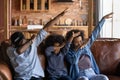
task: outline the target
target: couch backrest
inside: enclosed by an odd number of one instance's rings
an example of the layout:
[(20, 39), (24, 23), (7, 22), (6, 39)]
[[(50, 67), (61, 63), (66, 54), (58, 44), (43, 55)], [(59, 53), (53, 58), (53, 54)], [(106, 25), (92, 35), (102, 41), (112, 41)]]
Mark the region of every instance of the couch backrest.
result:
[(1, 41), (0, 50), (0, 63), (1, 61), (4, 62), (2, 61), (7, 62), (8, 65), (10, 62), (10, 61), (7, 55), (6, 50), (9, 45), (9, 42), (7, 41), (3, 41), (2, 43)]
[[(101, 73), (108, 74), (115, 74), (116, 68), (120, 61), (120, 39), (112, 38), (100, 38), (96, 40), (93, 44), (91, 48), (91, 50), (99, 67), (101, 72)], [(45, 63), (46, 61), (45, 56), (43, 52), (40, 52), (44, 49), (40, 50), (38, 49), (39, 58), (40, 58), (43, 69), (45, 69)]]
[(9, 45), (9, 42), (7, 41), (3, 41), (2, 43), (1, 41), (0, 50), (0, 75), (1, 79), (0, 80), (12, 80), (12, 76), (14, 76), (10, 73), (14, 71), (11, 70), (13, 70), (11, 65), (10, 62), (10, 61), (7, 55), (6, 50)]
[[(99, 67), (101, 72), (107, 74), (114, 74), (117, 66), (119, 64), (120, 60), (120, 39), (106, 38), (107, 39), (103, 38), (101, 39), (97, 39), (93, 44), (91, 48), (92, 51), (97, 63)], [(4, 58), (2, 59), (8, 64), (6, 65), (11, 65), (7, 63), (10, 63), (8, 58), (6, 54), (6, 49), (8, 46), (9, 45), (5, 42), (4, 44), (3, 42), (1, 47), (3, 48), (0, 48), (0, 49), (4, 50), (2, 52), (2, 54), (0, 52), (0, 55), (2, 55), (3, 55), (3, 56), (0, 56), (0, 57), (3, 57), (0, 59)], [(42, 66), (45, 70), (45, 62), (46, 62), (44, 54), (38, 49), (38, 53), (40, 58), (41, 64), (42, 62)], [(0, 61), (1, 62), (1, 59)]]
[(8, 65), (5, 63), (0, 63), (0, 80), (12, 80), (12, 75)]
[(120, 60), (120, 39), (110, 38), (100, 38), (102, 39), (97, 39), (93, 44), (91, 48), (92, 51), (97, 63), (99, 67), (101, 72), (107, 74), (114, 74), (116, 70), (116, 68)]

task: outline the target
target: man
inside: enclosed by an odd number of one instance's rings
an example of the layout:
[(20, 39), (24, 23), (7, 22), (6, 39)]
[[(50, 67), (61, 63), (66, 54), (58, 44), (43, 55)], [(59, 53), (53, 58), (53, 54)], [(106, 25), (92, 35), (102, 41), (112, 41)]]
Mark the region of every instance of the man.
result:
[(71, 37), (73, 32), (76, 33), (80, 32), (80, 35), (74, 38), (72, 42), (71, 47), (67, 55), (66, 54), (66, 59), (70, 65), (69, 68), (69, 74), (72, 78), (72, 80), (108, 80), (107, 76), (106, 76), (102, 74), (100, 74), (99, 69), (94, 58), (90, 49), (91, 46), (96, 39), (105, 21), (105, 19), (111, 18), (111, 15), (114, 13), (111, 13), (103, 17), (101, 21), (99, 23), (97, 27), (96, 26), (90, 37), (89, 38), (88, 42), (84, 45), (86, 46), (83, 46), (84, 44), (83, 45), (84, 41), (84, 35), (82, 31), (78, 30), (73, 30), (69, 31), (66, 35), (66, 40), (70, 39), (68, 38)]
[(16, 32), (12, 34), (10, 38), (11, 42), (11, 46), (7, 49), (7, 53), (10, 59), (12, 65), (14, 69), (15, 73), (14, 79), (17, 80), (42, 80), (42, 79), (44, 76), (44, 72), (43, 70), (37, 54), (37, 48), (40, 43), (44, 40), (47, 35), (46, 29), (50, 26), (54, 25), (54, 22), (60, 17), (67, 11), (65, 10), (59, 14), (54, 18), (47, 23), (44, 27), (44, 28), (40, 30), (36, 37), (33, 35), (30, 40), (25, 39), (24, 34), (23, 36), (22, 32)]

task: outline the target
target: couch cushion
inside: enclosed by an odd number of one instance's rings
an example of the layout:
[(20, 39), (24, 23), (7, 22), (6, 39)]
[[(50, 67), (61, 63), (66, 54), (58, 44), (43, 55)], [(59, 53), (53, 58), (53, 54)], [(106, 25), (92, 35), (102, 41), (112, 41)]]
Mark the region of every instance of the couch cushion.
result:
[[(10, 45), (8, 40), (4, 41), (2, 41), (0, 47), (0, 71), (7, 75), (10, 75), (7, 77), (12, 76), (14, 75), (14, 71), (10, 62), (10, 60), (7, 54), (7, 50), (6, 52), (7, 49)], [(11, 73), (13, 74), (10, 74), (10, 72), (11, 70), (12, 72)], [(10, 79), (12, 80), (11, 77)], [(4, 67), (4, 68), (3, 69), (3, 67)], [(7, 72), (7, 73), (6, 74), (6, 72)]]
[(120, 76), (108, 75), (107, 75), (109, 79), (110, 80), (120, 80)]
[(9, 42), (5, 41), (3, 41), (2, 43), (1, 41), (0, 50), (0, 63), (2, 61), (3, 62), (7, 62), (5, 63), (10, 64), (10, 61), (6, 51), (9, 45)]
[(100, 69), (101, 72), (107, 74), (114, 74), (116, 69), (116, 67), (118, 64), (120, 57), (120, 40), (118, 39), (106, 39), (102, 38), (104, 39), (97, 39), (92, 46), (91, 49), (98, 65)]

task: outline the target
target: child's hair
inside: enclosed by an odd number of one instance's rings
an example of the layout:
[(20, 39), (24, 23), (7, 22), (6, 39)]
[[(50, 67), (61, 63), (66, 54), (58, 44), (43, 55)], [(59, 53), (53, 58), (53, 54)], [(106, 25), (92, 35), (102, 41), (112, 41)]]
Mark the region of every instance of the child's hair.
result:
[(65, 42), (65, 38), (61, 35), (57, 34), (52, 34), (48, 36), (45, 40), (45, 47), (54, 46), (55, 43), (59, 43), (61, 45)]
[(65, 37), (67, 41), (69, 40), (73, 33), (74, 32), (75, 33), (80, 32), (80, 35), (76, 36), (77, 37), (81, 36), (83, 41), (84, 39), (84, 31), (83, 30), (79, 30), (75, 29), (77, 30), (71, 30), (67, 32), (66, 37)]

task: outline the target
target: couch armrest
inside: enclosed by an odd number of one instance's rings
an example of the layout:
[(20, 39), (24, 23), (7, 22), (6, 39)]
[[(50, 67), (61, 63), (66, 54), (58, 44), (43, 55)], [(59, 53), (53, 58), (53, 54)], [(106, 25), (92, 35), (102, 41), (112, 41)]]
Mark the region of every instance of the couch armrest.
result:
[(115, 74), (118, 76), (120, 76), (120, 60), (118, 60), (117, 63), (118, 63), (116, 69)]
[(7, 64), (0, 63), (0, 80), (12, 80), (12, 74)]

